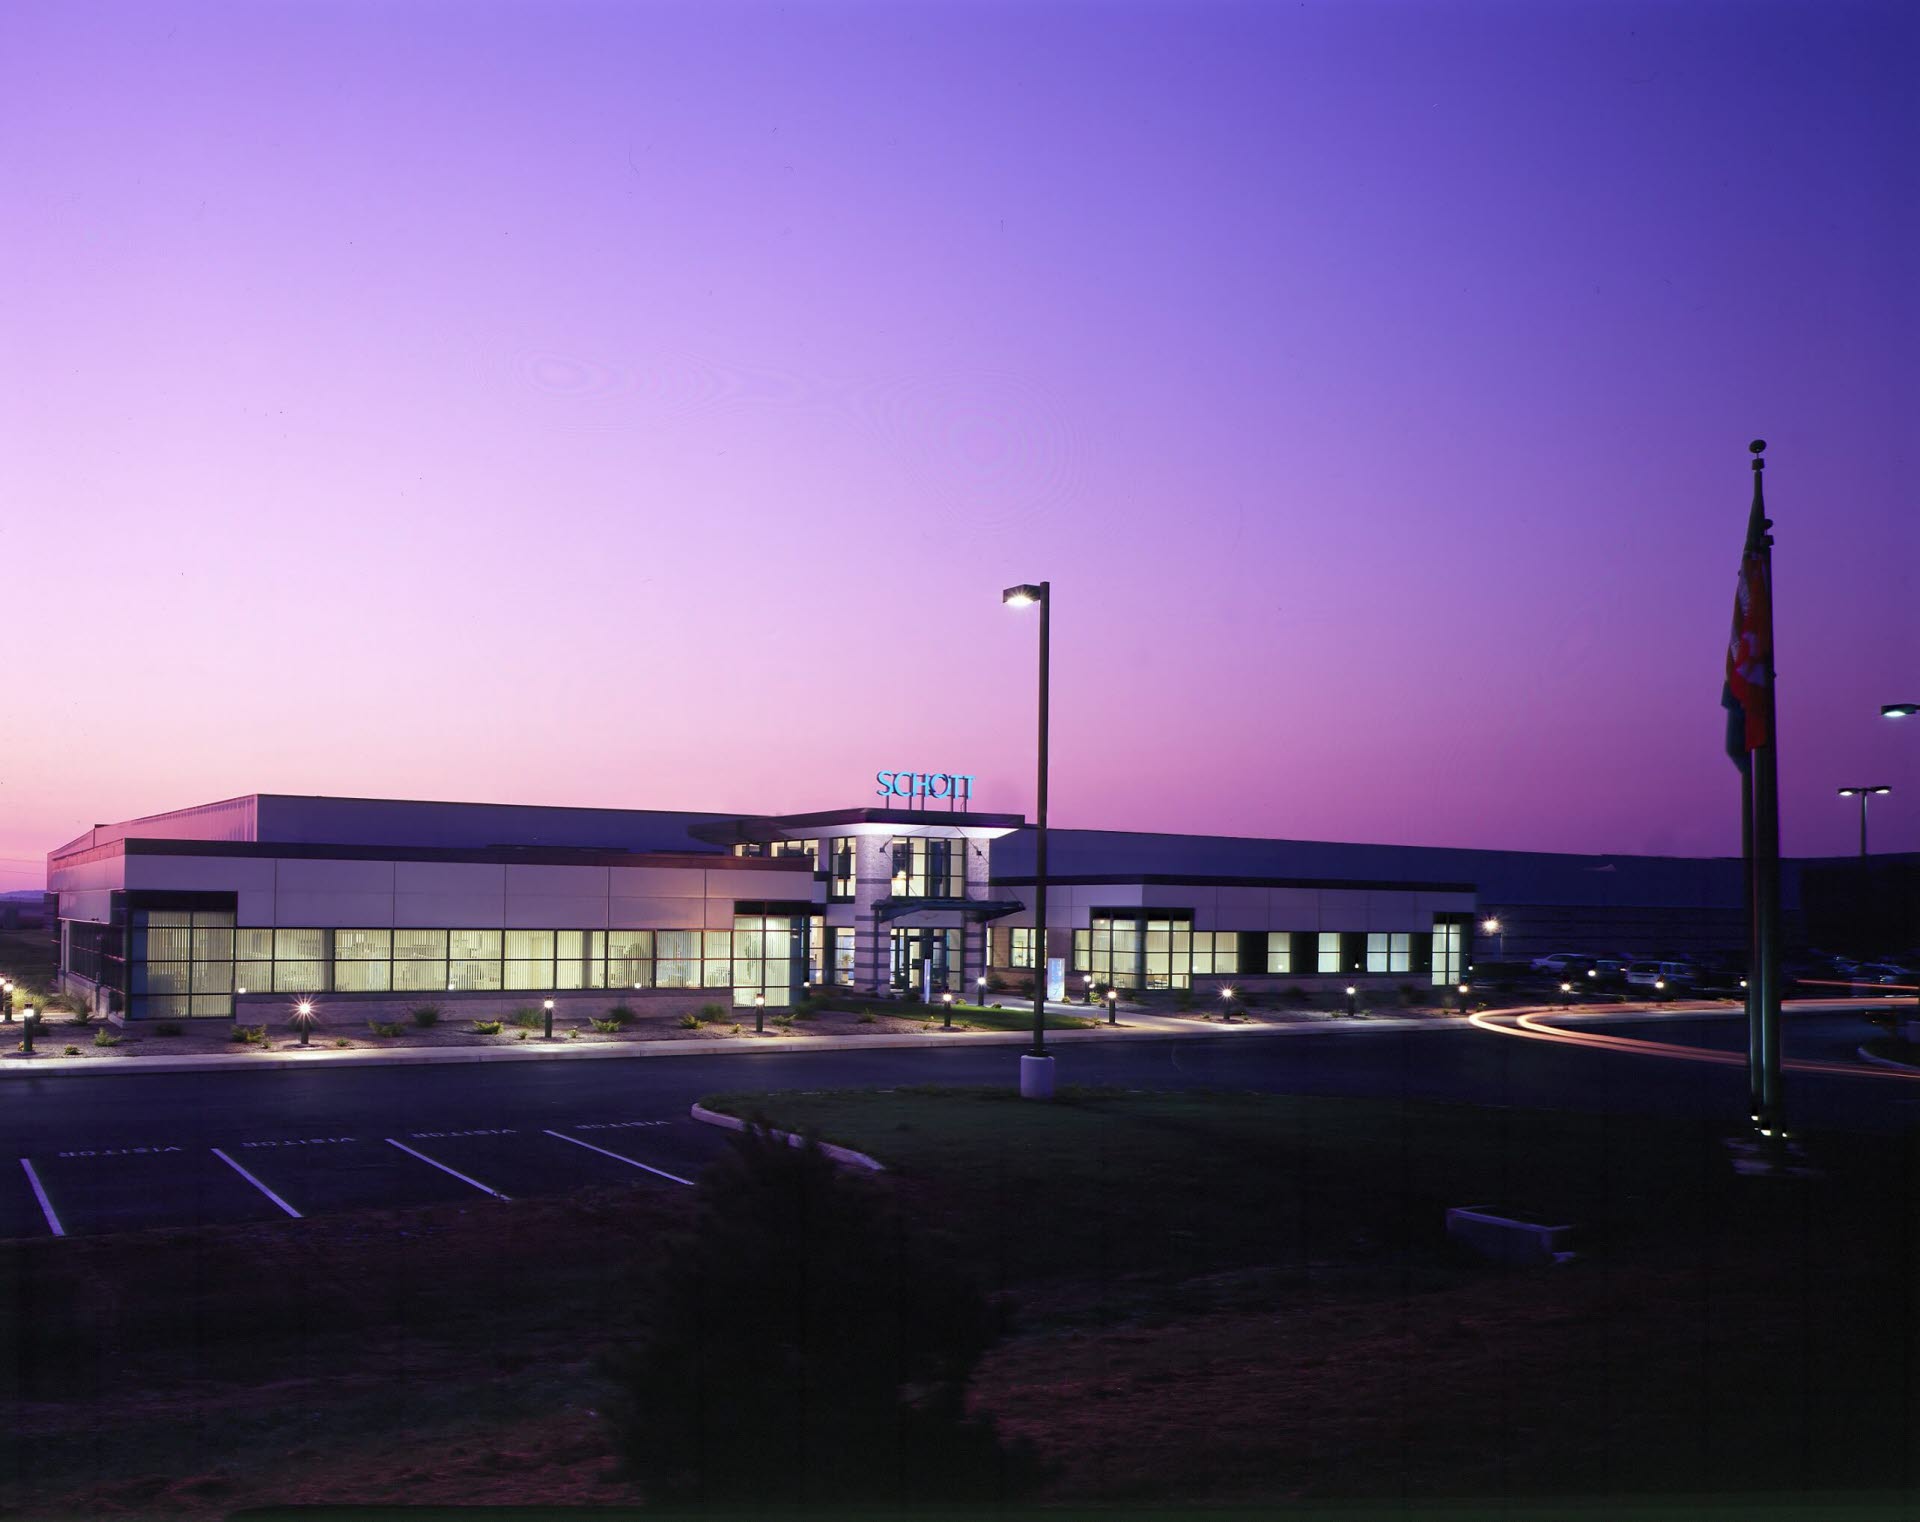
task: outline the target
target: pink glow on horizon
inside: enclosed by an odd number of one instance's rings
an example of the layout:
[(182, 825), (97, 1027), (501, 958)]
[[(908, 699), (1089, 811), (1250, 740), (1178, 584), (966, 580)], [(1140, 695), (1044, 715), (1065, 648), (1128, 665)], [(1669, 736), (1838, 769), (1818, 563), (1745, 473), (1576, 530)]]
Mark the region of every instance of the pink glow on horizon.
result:
[(1875, 777), (1874, 848), (1920, 850), (1920, 724), (1881, 721), (1880, 703), (1920, 697), (1915, 353), (1912, 6), (1016, 5), (26, 4), (0, 21), (0, 102), (11, 227), (0, 247), (0, 548), (12, 618), (0, 803), (0, 890), (38, 885), (43, 852), (93, 824), (258, 790), (732, 811), (862, 804), (878, 768), (973, 771), (981, 808), (1031, 810), (1034, 617), (1000, 607), (1001, 587), (1046, 576), (1054, 583), (1054, 824), (1596, 852), (1736, 853), (1738, 778), (1721, 751), (1720, 668), (1749, 493), (1746, 440), (1767, 437), (1777, 549), (1784, 847), (1793, 854), (1849, 853), (1858, 815), (1835, 785)]

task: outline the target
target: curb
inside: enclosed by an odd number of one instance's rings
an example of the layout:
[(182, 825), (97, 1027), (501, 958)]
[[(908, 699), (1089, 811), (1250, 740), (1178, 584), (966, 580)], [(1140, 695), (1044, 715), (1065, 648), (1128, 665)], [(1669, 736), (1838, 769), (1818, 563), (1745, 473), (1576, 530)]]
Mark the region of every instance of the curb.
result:
[(1920, 1066), (1873, 1054), (1863, 1045), (1856, 1048), (1856, 1055), (1860, 1060), (1877, 1067), (1889, 1068), (1908, 1073), (1920, 1073)]
[[(886, 1172), (883, 1164), (866, 1154), (826, 1142), (819, 1142), (821, 1153), (838, 1163), (862, 1168), (875, 1172)], [(746, 1132), (750, 1123), (736, 1117), (708, 1110), (697, 1102), (690, 1106), (690, 1115), (695, 1121), (735, 1132)], [(797, 1134), (766, 1127), (768, 1134), (784, 1142), (791, 1147), (804, 1147), (805, 1138)]]
[[(128, 1076), (142, 1073), (215, 1072), (537, 1061), (639, 1060), (652, 1058), (927, 1047), (937, 1045), (1025, 1046), (1032, 1040), (1025, 1031), (928, 1031), (892, 1035), (757, 1039), (746, 1037), (591, 1045), (514, 1043), (510, 1046), (344, 1051), (315, 1046), (299, 1052), (178, 1057), (85, 1058), (0, 1056), (0, 1084), (11, 1078), (77, 1076)], [(1301, 1035), (1325, 1031), (1382, 1030), (1441, 1026), (1435, 1020), (1386, 1017), (1366, 1020), (1275, 1025), (1250, 1024), (1177, 1031), (1125, 1026), (1047, 1032), (1048, 1044), (1132, 1040), (1234, 1040), (1260, 1035)]]

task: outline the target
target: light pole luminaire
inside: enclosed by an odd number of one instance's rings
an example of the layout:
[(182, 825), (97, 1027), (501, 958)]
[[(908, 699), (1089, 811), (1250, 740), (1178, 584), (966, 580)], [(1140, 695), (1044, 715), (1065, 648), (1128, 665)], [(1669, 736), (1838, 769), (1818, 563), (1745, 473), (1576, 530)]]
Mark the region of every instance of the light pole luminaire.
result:
[[(1015, 607), (1039, 605), (1038, 704), (1035, 871), (1033, 946), (1034, 978), (1034, 1043), (1031, 1058), (1046, 1058), (1044, 1031), (1047, 962), (1046, 951), (1047, 921), (1047, 821), (1049, 750), (1050, 607), (1050, 581), (1036, 584), (1023, 584), (1003, 590), (1003, 604)], [(1051, 1077), (1041, 1077), (1036, 1069), (1036, 1081), (1045, 1091), (1032, 1097), (1052, 1097)]]
[(1885, 785), (1858, 785), (1838, 788), (1837, 792), (1840, 797), (1859, 797), (1859, 855), (1864, 858), (1868, 855), (1867, 801), (1870, 796), (1890, 794), (1892, 787)]

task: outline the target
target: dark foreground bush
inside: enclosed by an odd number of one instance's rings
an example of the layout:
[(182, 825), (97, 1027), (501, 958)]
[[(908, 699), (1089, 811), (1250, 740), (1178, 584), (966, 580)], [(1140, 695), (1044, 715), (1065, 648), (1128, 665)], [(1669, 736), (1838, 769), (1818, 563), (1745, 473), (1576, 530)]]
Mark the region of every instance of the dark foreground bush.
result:
[(735, 1153), (704, 1175), (697, 1226), (665, 1254), (636, 1299), (645, 1319), (636, 1341), (603, 1357), (602, 1366), (621, 1394), (609, 1416), (618, 1450), (649, 1503), (821, 1505), (996, 1500), (1028, 1488), (1033, 1466), (1025, 1452), (1004, 1449), (989, 1422), (967, 1416), (968, 1379), (993, 1337), (993, 1314), (977, 1288), (952, 1264), (952, 1255), (914, 1229), (873, 1182), (841, 1173), (814, 1145), (793, 1149), (754, 1130), (735, 1139)]

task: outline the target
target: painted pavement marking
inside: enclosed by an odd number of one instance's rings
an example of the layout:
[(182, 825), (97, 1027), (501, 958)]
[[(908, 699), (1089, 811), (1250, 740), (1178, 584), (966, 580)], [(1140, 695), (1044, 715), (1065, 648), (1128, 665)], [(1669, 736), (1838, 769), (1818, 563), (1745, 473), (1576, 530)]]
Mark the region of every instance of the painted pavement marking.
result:
[(42, 1184), (29, 1159), (22, 1157), (20, 1161), (22, 1166), (52, 1234), (57, 1237), (64, 1237), (66, 1232), (46, 1193)]
[(420, 1152), (393, 1138), (389, 1137), (384, 1139), (390, 1145), (494, 1198), (506, 1201), (508, 1196)]
[(547, 1129), (544, 1134), (586, 1149), (627, 1165), (650, 1173), (682, 1185), (693, 1187), (693, 1181), (620, 1154), (553, 1130)]
[(302, 1219), (301, 1213), (259, 1179), (218, 1147), (210, 1149), (212, 1153), (288, 1215), (295, 1219)]

